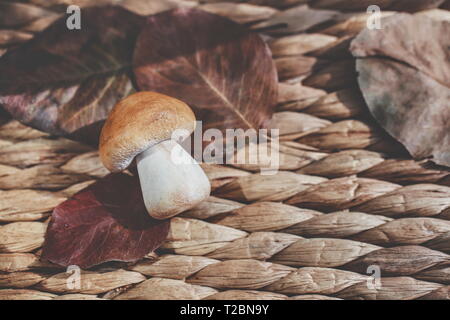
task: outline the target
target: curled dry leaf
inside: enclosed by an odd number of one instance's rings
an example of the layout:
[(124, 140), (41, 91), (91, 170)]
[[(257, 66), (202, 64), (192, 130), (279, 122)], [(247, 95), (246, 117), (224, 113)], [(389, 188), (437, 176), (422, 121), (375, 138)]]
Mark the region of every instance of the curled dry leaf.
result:
[(371, 31), (367, 30), (362, 31), (352, 43), (351, 48), (353, 55), (357, 57), (356, 67), (359, 74), (358, 81), (364, 97), (372, 114), (383, 127), (394, 137), (404, 145), (414, 158), (432, 158), (437, 164), (450, 166), (450, 58), (450, 22), (432, 20), (423, 16), (413, 16), (406, 14), (398, 14), (382, 20), (384, 29)]
[(113, 174), (100, 180), (72, 197), (55, 208), (45, 239), (42, 257), (61, 266), (76, 265), (85, 268), (111, 260), (124, 261), (134, 261), (141, 258), (161, 245), (167, 235), (169, 227), (168, 221), (153, 220), (147, 213), (143, 201), (138, 178), (125, 174)]
[(101, 124), (114, 104), (134, 89), (127, 73), (131, 63), (135, 41), (145, 18), (118, 7), (83, 8), (83, 29), (74, 31), (67, 29), (65, 16), (58, 20), (35, 38), (16, 49), (10, 50), (0, 58), (0, 104), (18, 120), (28, 125), (53, 134), (73, 136), (96, 145)]
[(203, 129), (214, 128), (223, 129), (227, 128), (258, 129), (266, 124), (272, 113), (277, 97), (277, 73), (268, 47), (258, 35), (247, 30), (238, 24), (220, 16), (195, 9), (176, 9), (148, 17), (147, 23), (137, 41), (133, 63), (138, 89), (156, 91), (175, 97), (188, 103), (194, 110), (198, 119), (203, 120)]

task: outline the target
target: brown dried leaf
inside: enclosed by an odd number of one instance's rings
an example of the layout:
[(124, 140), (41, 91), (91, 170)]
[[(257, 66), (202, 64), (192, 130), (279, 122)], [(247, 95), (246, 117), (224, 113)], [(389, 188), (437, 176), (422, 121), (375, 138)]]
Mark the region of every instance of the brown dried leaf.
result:
[(19, 121), (52, 134), (71, 136), (95, 145), (102, 122), (116, 102), (134, 90), (128, 74), (130, 70), (134, 44), (144, 22), (144, 18), (119, 7), (108, 6), (87, 8), (83, 9), (83, 28), (75, 32), (66, 28), (66, 17), (62, 17), (34, 38), (13, 50), (10, 50), (0, 58), (0, 104)]
[(382, 20), (384, 30), (365, 30), (358, 35), (351, 45), (351, 51), (357, 59), (358, 82), (371, 112), (378, 121), (388, 132), (405, 146), (414, 158), (421, 158), (431, 157), (438, 164), (450, 166), (450, 153), (448, 148), (450, 139), (450, 108), (450, 61), (449, 56), (450, 39), (448, 35), (450, 31), (450, 22), (432, 20), (426, 17), (400, 14)]
[(259, 36), (236, 23), (220, 16), (195, 9), (176, 9), (148, 17), (147, 22), (137, 41), (133, 60), (136, 82), (139, 89), (160, 92), (177, 98), (189, 104), (194, 110), (198, 119), (203, 121), (203, 129), (213, 128), (220, 129), (232, 128), (255, 129), (265, 126), (273, 111), (277, 94), (277, 79), (276, 70), (268, 47)]

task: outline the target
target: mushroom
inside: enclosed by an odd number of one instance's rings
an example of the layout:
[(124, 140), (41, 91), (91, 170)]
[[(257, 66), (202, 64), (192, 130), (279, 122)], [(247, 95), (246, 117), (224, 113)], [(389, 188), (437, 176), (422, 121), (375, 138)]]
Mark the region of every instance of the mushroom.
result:
[(173, 138), (173, 133), (178, 134), (180, 138), (187, 138), (195, 129), (195, 115), (187, 104), (177, 99), (161, 94), (153, 92), (140, 92), (131, 95), (117, 103), (109, 115), (102, 129), (99, 146), (100, 158), (105, 167), (112, 172), (119, 172), (127, 169), (136, 157), (138, 175), (146, 209), (151, 216), (157, 219), (169, 218), (195, 206), (209, 196), (211, 188), (208, 178), (198, 163)]

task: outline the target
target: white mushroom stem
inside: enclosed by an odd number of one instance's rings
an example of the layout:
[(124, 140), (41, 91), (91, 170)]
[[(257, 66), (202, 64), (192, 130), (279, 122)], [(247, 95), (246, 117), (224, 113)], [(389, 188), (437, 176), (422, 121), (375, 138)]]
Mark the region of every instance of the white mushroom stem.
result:
[(210, 183), (205, 173), (196, 161), (176, 142), (172, 140), (167, 140), (153, 146), (136, 157), (139, 177), (144, 200), (147, 211), (153, 217), (159, 219), (165, 219), (171, 217), (191, 208), (204, 200), (209, 196), (211, 188)]

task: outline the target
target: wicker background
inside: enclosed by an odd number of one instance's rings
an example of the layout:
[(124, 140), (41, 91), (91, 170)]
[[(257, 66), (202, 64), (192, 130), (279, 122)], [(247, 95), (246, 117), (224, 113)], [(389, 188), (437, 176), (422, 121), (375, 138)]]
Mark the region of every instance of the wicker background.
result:
[[(281, 128), (283, 139), (281, 146), (281, 171), (272, 177), (258, 174), (258, 166), (233, 167), (208, 165), (204, 167), (213, 184), (213, 196), (197, 208), (172, 219), (170, 235), (163, 248), (134, 264), (109, 263), (81, 273), (81, 288), (69, 289), (66, 283), (70, 273), (39, 258), (48, 219), (53, 208), (76, 192), (108, 173), (99, 162), (97, 152), (75, 142), (49, 136), (2, 116), (0, 124), (0, 299), (335, 299), (450, 299), (450, 170), (422, 161), (411, 160), (400, 146), (382, 132), (370, 117), (355, 85), (354, 61), (347, 51), (349, 40), (365, 26), (367, 15), (361, 11), (340, 13), (331, 23), (311, 28), (305, 24), (297, 5), (308, 2), (299, 0), (255, 0), (240, 4), (220, 3), (199, 4), (195, 1), (136, 1), (121, 1), (147, 14), (179, 5), (197, 6), (260, 28), (286, 22), (288, 31), (264, 36), (270, 43), (281, 79), (279, 104), (272, 126)], [(35, 0), (30, 2), (47, 8), (34, 10), (6, 30), (0, 30), (0, 52), (30, 38), (64, 11), (61, 0)], [(363, 9), (374, 2), (387, 7), (406, 1), (309, 1), (339, 9)], [(381, 269), (381, 288), (368, 287), (368, 268), (374, 265)], [(433, 18), (450, 20), (449, 1), (440, 10), (418, 11)]]

